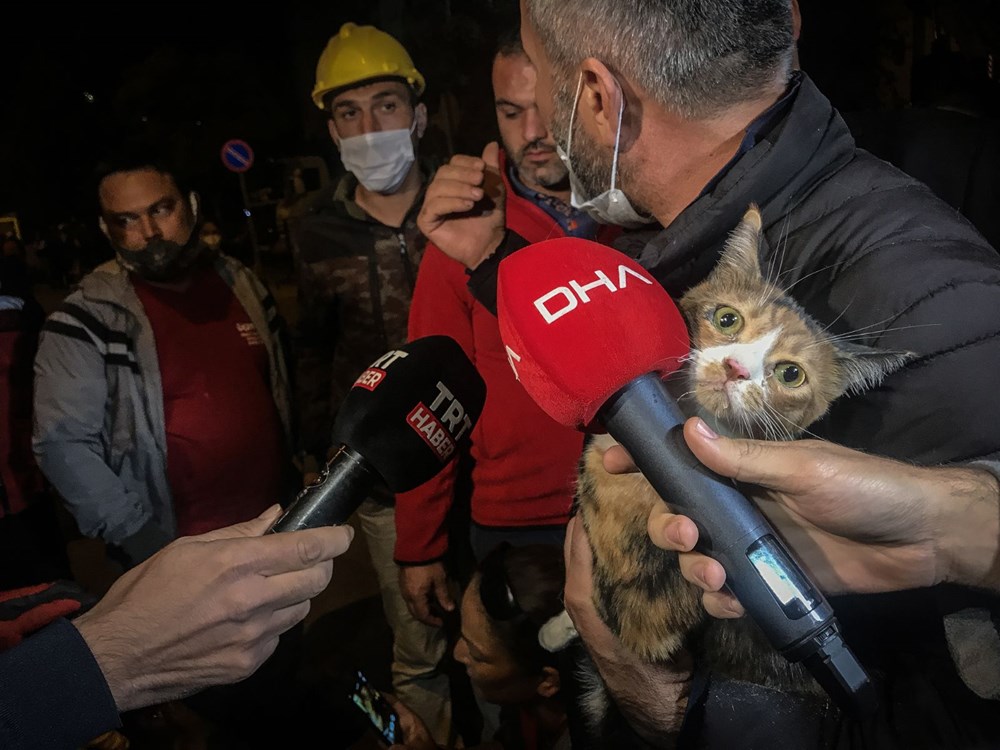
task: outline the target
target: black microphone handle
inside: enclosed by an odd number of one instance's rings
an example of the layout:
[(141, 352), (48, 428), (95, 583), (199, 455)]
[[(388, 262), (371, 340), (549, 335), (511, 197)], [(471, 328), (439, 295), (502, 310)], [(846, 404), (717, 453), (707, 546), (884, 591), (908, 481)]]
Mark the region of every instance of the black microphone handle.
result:
[(675, 509), (690, 517), (699, 528), (699, 550), (720, 562), (726, 571), (726, 584), (775, 648), (791, 662), (802, 661), (839, 704), (855, 713), (868, 713), (875, 695), (867, 674), (841, 639), (833, 610), (758, 507), (738, 490), (734, 483), (703, 466), (689, 449), (682, 434), (686, 418), (657, 374), (651, 373), (632, 380), (607, 401), (598, 412), (598, 418), (612, 436), (626, 448), (650, 484)]
[(290, 531), (344, 524), (368, 495), (378, 478), (377, 474), (364, 457), (343, 444), (338, 451), (328, 462), (317, 480), (303, 489), (267, 533)]

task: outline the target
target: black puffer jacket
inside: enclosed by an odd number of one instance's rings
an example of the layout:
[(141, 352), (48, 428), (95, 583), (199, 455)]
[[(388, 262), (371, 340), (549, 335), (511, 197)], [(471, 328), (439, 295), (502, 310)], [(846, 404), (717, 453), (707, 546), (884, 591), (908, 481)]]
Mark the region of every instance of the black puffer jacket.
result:
[[(839, 400), (813, 432), (841, 444), (926, 465), (1000, 455), (1000, 400), (995, 369), (1000, 363), (1000, 258), (969, 222), (919, 182), (859, 149), (840, 115), (805, 76), (788, 114), (728, 171), (718, 183), (636, 253), (638, 259), (675, 296), (707, 276), (729, 233), (752, 201), (761, 206), (767, 247), (761, 249), (762, 267), (776, 266), (783, 284), (808, 312), (835, 333), (868, 332), (860, 343), (917, 353), (919, 357), (873, 392)], [(931, 590), (831, 599), (846, 638), (879, 681), (883, 704), (877, 717), (860, 725), (841, 718), (832, 709), (803, 705), (794, 711), (790, 701), (751, 687), (713, 680), (691, 714), (688, 735), (695, 747), (850, 747), (949, 748), (1000, 747), (1000, 703), (978, 699), (957, 676), (945, 641), (942, 616), (965, 606), (998, 604), (944, 586)], [(783, 703), (782, 721), (775, 721), (775, 703)]]
[(843, 119), (806, 76), (788, 114), (726, 173), (722, 180), (636, 253), (638, 259), (674, 296), (706, 277), (726, 239), (751, 201), (761, 206), (767, 246), (761, 252), (763, 267), (776, 262), (783, 283), (806, 310), (836, 333), (869, 332), (862, 341), (870, 345), (918, 352), (919, 358), (868, 395), (840, 400), (817, 431), (823, 436), (860, 449), (924, 463), (948, 462), (1000, 454), (1000, 398), (995, 397), (995, 368), (1000, 359), (1000, 258), (970, 223), (920, 183), (865, 152), (857, 150)]
[[(839, 400), (813, 433), (850, 447), (930, 465), (1000, 455), (1000, 407), (995, 370), (1000, 363), (1000, 258), (970, 223), (922, 184), (857, 148), (844, 120), (805, 75), (793, 102), (773, 127), (665, 230), (622, 235), (618, 247), (639, 260), (675, 297), (704, 278), (715, 263), (727, 237), (752, 201), (761, 207), (766, 239), (761, 266), (776, 264), (782, 282), (806, 310), (835, 333), (866, 332), (860, 343), (917, 353), (919, 357), (867, 394)], [(831, 598), (847, 641), (877, 678), (883, 704), (877, 717), (862, 724), (848, 721), (828, 706), (798, 704), (786, 696), (704, 675), (696, 683), (684, 736), (686, 746), (720, 748), (959, 748), (1000, 747), (1000, 703), (979, 698), (959, 678), (948, 650), (941, 617), (963, 607), (984, 606), (1000, 612), (996, 600), (941, 586), (932, 589), (884, 595)], [(490, 264), (483, 265), (469, 280), (475, 294), (489, 287)]]

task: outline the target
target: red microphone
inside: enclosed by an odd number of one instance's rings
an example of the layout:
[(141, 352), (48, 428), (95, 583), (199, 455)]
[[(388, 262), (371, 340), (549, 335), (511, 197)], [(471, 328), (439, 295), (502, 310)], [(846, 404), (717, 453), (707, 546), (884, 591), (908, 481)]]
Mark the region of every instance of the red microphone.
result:
[(562, 237), (523, 248), (499, 265), (497, 308), (501, 336), (516, 376), (529, 394), (549, 416), (563, 425), (586, 429), (600, 429), (591, 424), (598, 410), (623, 384), (652, 371), (664, 377), (677, 370), (690, 348), (688, 333), (680, 311), (650, 274), (629, 258), (596, 242)]
[(516, 376), (530, 396), (557, 422), (582, 429), (606, 431), (626, 448), (652, 487), (675, 509), (692, 518), (699, 528), (699, 550), (719, 561), (727, 572), (727, 585), (771, 642), (791, 662), (801, 661), (841, 707), (859, 716), (874, 711), (877, 696), (866, 672), (843, 641), (832, 608), (761, 512), (729, 481), (704, 467), (689, 450), (681, 432), (685, 417), (661, 379), (677, 369), (690, 347), (685, 321), (672, 300), (647, 271), (623, 254), (597, 243), (573, 238), (562, 238), (531, 245), (504, 259), (499, 268), (497, 302), (500, 333)]

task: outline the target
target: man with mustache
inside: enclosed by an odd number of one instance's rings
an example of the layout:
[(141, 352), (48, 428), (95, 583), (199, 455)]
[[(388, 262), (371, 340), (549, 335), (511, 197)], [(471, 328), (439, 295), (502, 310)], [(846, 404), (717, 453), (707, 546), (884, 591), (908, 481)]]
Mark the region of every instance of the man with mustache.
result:
[[(928, 188), (858, 148), (844, 120), (804, 70), (795, 70), (792, 62), (800, 21), (796, 0), (687, 0), (683, 1), (521, 0), (522, 42), (538, 73), (538, 103), (568, 159), (577, 202), (605, 223), (634, 228), (655, 220), (660, 230), (615, 246), (639, 261), (670, 294), (678, 296), (709, 274), (732, 227), (751, 201), (759, 204), (764, 220), (760, 265), (792, 291), (798, 303), (830, 329), (859, 343), (919, 352), (919, 359), (886, 380), (880, 390), (840, 400), (812, 431), (816, 436), (852, 449), (930, 466), (995, 459), (1000, 446), (993, 382), (980, 378), (1000, 354), (1000, 331), (982, 323), (978, 310), (995, 309), (1000, 296), (1000, 265), (986, 240)], [(620, 711), (641, 736), (655, 747), (997, 747), (1000, 729), (994, 696), (998, 670), (981, 679), (982, 644), (997, 644), (997, 598), (982, 595), (978, 579), (950, 577), (947, 569), (857, 598), (839, 586), (828, 592), (851, 647), (872, 675), (881, 704), (875, 715), (862, 723), (828, 703), (762, 690), (720, 670), (710, 671), (696, 655), (654, 665), (622, 660), (620, 645), (599, 619), (579, 579), (590, 572), (568, 563), (566, 605)], [(446, 180), (486, 170), (485, 159), (455, 158), (436, 175), (449, 191), (429, 191), (419, 222), (429, 240), (471, 269), (470, 286), (481, 302), (495, 286), (497, 265), (526, 244), (501, 227), (495, 215), (464, 214), (482, 195), (481, 180)], [(717, 594), (724, 580), (720, 567), (690, 552), (698, 535), (694, 523), (658, 508), (648, 521), (652, 541), (679, 551), (685, 577)], [(961, 484), (952, 479), (951, 500), (966, 520), (959, 533), (985, 560), (996, 561), (996, 527), (976, 521)], [(881, 551), (886, 570), (898, 561), (884, 540), (892, 515), (874, 504), (850, 520), (853, 534)], [(856, 546), (820, 563), (845, 579), (860, 566)], [(997, 485), (982, 469), (969, 469), (982, 483), (996, 519)], [(789, 515), (778, 526), (788, 536), (810, 525)], [(816, 483), (845, 487), (849, 475), (826, 472)], [(572, 526), (567, 547), (587, 542)], [(577, 547), (576, 561), (590, 557), (590, 550)], [(840, 503), (828, 516), (844, 520)], [(607, 747), (631, 746), (620, 736)]]
[(175, 537), (198, 534), (255, 517), (295, 486), (290, 484), (289, 408), (285, 359), (278, 333), (280, 320), (273, 298), (249, 269), (199, 241), (199, 198), (154, 152), (132, 144), (97, 168), (98, 222), (117, 256), (88, 274), (44, 324), (35, 365), (36, 377), (34, 450), (44, 473), (63, 497), (84, 535), (104, 539), (110, 554), (127, 568), (144, 560)]
[[(288, 379), (280, 332), (283, 325), (274, 301), (260, 280), (245, 266), (199, 241), (199, 199), (176, 170), (145, 144), (129, 143), (98, 167), (96, 179), (100, 227), (117, 255), (88, 274), (44, 323), (35, 363), (35, 419), (32, 443), (40, 468), (62, 498), (84, 536), (101, 538), (111, 559), (130, 570), (176, 538), (196, 535), (255, 518), (276, 502), (293, 497), (299, 480), (292, 464)], [(266, 717), (265, 707), (279, 710), (303, 631), (300, 624), (282, 638), (275, 656), (247, 681), (205, 693), (206, 711), (223, 723), (227, 707)]]
[[(462, 345), (487, 382), (487, 401), (472, 438), (471, 548), (476, 558), (481, 560), (497, 543), (562, 543), (572, 498), (572, 480), (582, 445), (582, 434), (559, 425), (541, 411), (515, 380), (502, 344), (496, 317), (469, 294), (465, 267), (428, 243), (417, 279), (409, 320), (409, 338), (438, 334), (449, 335)], [(526, 57), (516, 30), (501, 39), (493, 64), (492, 79), (502, 150), (489, 147), (495, 179), (502, 180), (507, 196), (505, 225), (521, 236), (534, 241), (569, 235), (591, 239), (609, 236), (609, 231), (569, 205), (570, 189), (567, 172), (557, 154), (554, 141), (540, 117), (535, 100), (535, 69)], [(459, 466), (455, 462), (423, 486), (398, 496), (396, 560), (400, 565), (401, 588), (413, 615), (426, 623), (441, 625), (441, 609), (452, 612), (454, 605), (443, 560), (448, 550), (446, 517), (454, 499)]]

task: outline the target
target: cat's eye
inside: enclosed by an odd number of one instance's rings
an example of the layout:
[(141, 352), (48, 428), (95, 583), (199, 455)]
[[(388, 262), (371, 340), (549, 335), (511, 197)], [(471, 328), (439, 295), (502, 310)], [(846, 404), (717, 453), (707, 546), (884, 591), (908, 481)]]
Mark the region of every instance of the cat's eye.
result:
[(729, 335), (733, 335), (739, 332), (743, 326), (743, 317), (738, 311), (731, 307), (723, 305), (719, 307), (714, 311), (712, 321), (713, 325), (721, 332)]
[(804, 384), (806, 380), (806, 375), (804, 370), (797, 364), (790, 362), (781, 362), (776, 365), (774, 369), (774, 374), (778, 381), (783, 385), (790, 388), (797, 388)]

